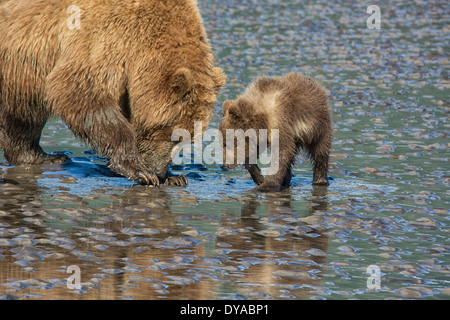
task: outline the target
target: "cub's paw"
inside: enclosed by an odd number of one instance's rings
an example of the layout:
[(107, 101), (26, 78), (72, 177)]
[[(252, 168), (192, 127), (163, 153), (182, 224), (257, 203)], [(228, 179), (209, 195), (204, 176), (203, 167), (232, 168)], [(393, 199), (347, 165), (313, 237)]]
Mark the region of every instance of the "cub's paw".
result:
[(70, 159), (67, 155), (58, 153), (59, 154), (48, 154), (44, 153), (39, 155), (33, 163), (40, 164), (52, 164), (63, 163), (69, 160)]
[(316, 186), (329, 186), (329, 182), (328, 179), (320, 179), (322, 180), (313, 181), (313, 185)]
[(188, 184), (188, 180), (186, 176), (182, 175), (174, 175), (167, 177), (164, 183), (164, 186), (173, 186), (186, 187)]
[(281, 186), (276, 184), (272, 184), (264, 183), (256, 187), (256, 190), (260, 192), (276, 192), (281, 190)]

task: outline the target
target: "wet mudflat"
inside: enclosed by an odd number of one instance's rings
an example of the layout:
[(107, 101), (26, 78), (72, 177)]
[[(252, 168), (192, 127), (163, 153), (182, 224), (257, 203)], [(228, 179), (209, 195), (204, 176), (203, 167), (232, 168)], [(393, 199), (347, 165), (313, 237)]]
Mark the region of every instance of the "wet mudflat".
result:
[[(0, 189), (0, 299), (448, 299), (450, 295), (449, 186), (449, 54), (448, 5), (446, 1), (399, 1), (381, 5), (381, 30), (370, 30), (366, 26), (368, 4), (360, 1), (346, 1), (332, 6), (326, 1), (247, 1), (203, 1), (199, 4), (217, 59), (228, 75), (228, 83), (221, 96), (210, 128), (216, 128), (220, 119), (220, 105), (223, 100), (236, 97), (258, 74), (276, 75), (296, 71), (310, 76), (329, 90), (335, 130), (330, 173), (332, 179), (329, 187), (313, 187), (310, 163), (301, 156), (295, 168), (292, 187), (279, 193), (259, 194), (253, 190), (254, 184), (244, 170), (223, 171), (215, 164), (190, 164), (174, 166), (172, 172), (187, 174), (191, 183), (185, 188), (152, 188), (132, 185), (127, 179), (116, 176), (105, 168), (105, 162), (91, 154), (89, 148), (75, 139), (60, 121), (48, 123), (41, 142), (45, 151), (69, 152), (72, 161), (62, 165), (9, 167), (3, 162)], [(81, 287), (70, 289), (67, 285), (68, 266), (79, 266)]]

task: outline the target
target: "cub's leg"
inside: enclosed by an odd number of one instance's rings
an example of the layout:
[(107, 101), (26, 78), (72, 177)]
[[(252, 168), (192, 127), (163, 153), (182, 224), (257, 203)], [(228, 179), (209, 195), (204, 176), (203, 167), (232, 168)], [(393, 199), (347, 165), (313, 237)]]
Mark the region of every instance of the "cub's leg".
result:
[(317, 139), (315, 143), (310, 144), (306, 146), (306, 148), (310, 155), (310, 157), (313, 163), (313, 185), (328, 186), (329, 184), (328, 178), (327, 178), (329, 162), (329, 156), (331, 145), (331, 135), (329, 132), (325, 132)]
[(264, 183), (264, 177), (261, 173), (261, 171), (257, 164), (250, 164), (248, 163), (248, 159), (246, 159), (246, 163), (244, 165), (246, 169), (250, 174), (254, 182), (258, 185), (260, 185)]
[[(247, 169), (251, 176), (254, 182), (258, 185), (260, 185), (264, 183), (264, 177), (261, 173), (261, 171), (257, 164), (253, 164), (251, 165), (245, 165), (246, 170)], [(292, 170), (293, 169), (289, 168), (286, 173), (283, 180), (282, 185), (283, 188), (286, 188), (290, 186), (290, 184), (292, 176)]]
[(280, 137), (285, 137), (284, 139), (280, 139), (279, 144), (279, 159), (272, 159), (272, 161), (278, 161), (278, 171), (274, 174), (270, 175), (266, 175), (263, 183), (256, 188), (260, 191), (277, 191), (286, 186), (287, 182), (291, 180), (291, 168), (295, 161), (295, 158), (297, 151), (296, 145), (294, 141), (291, 136), (284, 135), (280, 131)]
[(287, 188), (291, 185), (290, 184), (292, 177), (292, 167), (289, 167), (287, 171), (283, 180), (282, 186), (283, 188)]

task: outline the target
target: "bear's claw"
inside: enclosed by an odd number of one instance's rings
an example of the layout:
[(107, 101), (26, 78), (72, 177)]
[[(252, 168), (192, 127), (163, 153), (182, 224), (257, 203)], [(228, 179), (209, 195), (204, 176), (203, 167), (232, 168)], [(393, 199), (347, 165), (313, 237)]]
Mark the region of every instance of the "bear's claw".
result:
[(186, 176), (182, 175), (172, 175), (174, 176), (167, 177), (164, 183), (164, 186), (175, 186), (184, 187), (188, 185), (188, 180)]
[(157, 176), (156, 175), (146, 174), (140, 172), (138, 173), (137, 174), (137, 178), (135, 179), (134, 180), (143, 185), (148, 185), (159, 186), (159, 180)]
[(43, 163), (63, 163), (69, 160), (70, 159), (67, 155), (63, 154), (56, 154), (52, 155), (48, 154), (46, 154), (42, 157)]

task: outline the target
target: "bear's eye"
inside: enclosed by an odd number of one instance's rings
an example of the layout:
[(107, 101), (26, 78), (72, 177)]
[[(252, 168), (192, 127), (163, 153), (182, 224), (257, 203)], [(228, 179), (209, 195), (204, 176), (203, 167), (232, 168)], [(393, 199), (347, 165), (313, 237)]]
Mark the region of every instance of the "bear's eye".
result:
[(191, 90), (189, 90), (182, 96), (181, 100), (184, 101), (188, 100), (191, 95)]

